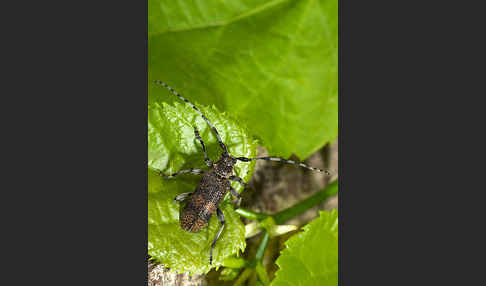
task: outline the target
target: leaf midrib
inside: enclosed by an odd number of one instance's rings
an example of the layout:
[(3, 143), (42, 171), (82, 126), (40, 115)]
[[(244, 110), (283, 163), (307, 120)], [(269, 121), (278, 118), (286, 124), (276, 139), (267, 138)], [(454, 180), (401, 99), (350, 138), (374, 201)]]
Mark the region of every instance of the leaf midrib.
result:
[(149, 37), (158, 36), (169, 33), (173, 33), (182, 32), (193, 30), (202, 29), (212, 28), (224, 26), (245, 18), (248, 18), (254, 15), (266, 10), (268, 8), (275, 6), (284, 2), (288, 2), (290, 0), (274, 0), (255, 7), (254, 8), (244, 12), (229, 19), (216, 22), (203, 24), (201, 25), (197, 25), (189, 27), (172, 29), (168, 29), (156, 32), (149, 33)]

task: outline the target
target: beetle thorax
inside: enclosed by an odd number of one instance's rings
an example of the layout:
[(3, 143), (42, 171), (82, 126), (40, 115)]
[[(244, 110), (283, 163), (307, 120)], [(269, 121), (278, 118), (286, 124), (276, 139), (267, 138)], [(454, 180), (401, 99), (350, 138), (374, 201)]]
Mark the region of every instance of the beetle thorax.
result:
[(231, 176), (233, 175), (233, 167), (236, 163), (236, 159), (233, 158), (227, 155), (223, 154), (223, 156), (218, 161), (214, 163), (214, 169), (216, 173), (217, 174), (222, 177), (227, 179)]

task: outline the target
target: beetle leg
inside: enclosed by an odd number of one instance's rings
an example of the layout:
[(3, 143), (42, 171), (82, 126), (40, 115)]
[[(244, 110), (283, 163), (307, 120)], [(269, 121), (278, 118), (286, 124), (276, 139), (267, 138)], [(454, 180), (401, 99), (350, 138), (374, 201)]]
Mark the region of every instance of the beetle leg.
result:
[(237, 176), (233, 176), (235, 175), (229, 177), (229, 179), (233, 181), (235, 181), (239, 183), (244, 187), (246, 187), (246, 183), (243, 180), (243, 179)]
[(203, 174), (204, 172), (205, 171), (198, 169), (192, 168), (190, 169), (184, 170), (180, 170), (175, 173), (170, 175), (166, 175), (161, 172), (160, 173), (161, 176), (167, 179), (173, 178), (174, 177), (180, 174), (188, 173), (197, 174)]
[(241, 194), (240, 194), (237, 192), (236, 191), (231, 185), (230, 188), (231, 195), (235, 197), (236, 199), (237, 197), (237, 201), (235, 205), (236, 208), (239, 208), (241, 203), (241, 198), (242, 200)]
[(219, 221), (221, 224), (221, 226), (214, 240), (211, 245), (210, 256), (210, 264), (212, 264), (212, 261), (213, 251), (215, 247), (216, 243), (222, 232), (224, 228), (225, 223), (224, 218), (223, 212), (221, 211), (219, 207), (217, 209), (217, 217)]
[(174, 198), (174, 202), (181, 202), (187, 199), (192, 193), (190, 192), (186, 193), (182, 193), (178, 195)]
[(204, 153), (206, 165), (209, 167), (212, 167), (213, 165), (213, 163), (209, 158), (207, 154), (205, 145), (202, 139), (199, 134), (198, 130), (195, 126), (194, 128), (194, 132), (196, 137), (200, 143), (202, 147)]

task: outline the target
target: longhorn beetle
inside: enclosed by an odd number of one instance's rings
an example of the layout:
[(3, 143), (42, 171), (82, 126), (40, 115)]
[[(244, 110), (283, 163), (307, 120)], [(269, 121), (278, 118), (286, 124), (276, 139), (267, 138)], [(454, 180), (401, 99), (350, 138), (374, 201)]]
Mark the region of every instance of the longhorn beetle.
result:
[(191, 106), (206, 122), (213, 130), (217, 138), (219, 144), (223, 151), (220, 158), (216, 162), (212, 162), (207, 154), (205, 145), (199, 134), (198, 129), (194, 127), (195, 138), (200, 142), (204, 154), (206, 165), (211, 169), (207, 171), (191, 168), (186, 170), (182, 170), (170, 175), (165, 175), (160, 171), (160, 175), (167, 179), (173, 178), (179, 174), (190, 173), (198, 175), (202, 175), (202, 179), (194, 192), (180, 194), (174, 198), (174, 202), (182, 202), (187, 199), (189, 199), (182, 212), (180, 220), (180, 224), (183, 229), (190, 232), (197, 232), (207, 224), (215, 211), (221, 226), (214, 239), (211, 245), (210, 256), (210, 264), (212, 264), (212, 256), (216, 243), (224, 228), (225, 223), (223, 213), (218, 206), (229, 190), (232, 195), (237, 198), (236, 207), (238, 208), (241, 201), (241, 196), (230, 184), (230, 180), (235, 181), (246, 187), (246, 183), (240, 177), (233, 175), (233, 168), (237, 161), (249, 162), (255, 160), (262, 160), (277, 161), (292, 164), (329, 175), (328, 171), (308, 166), (302, 163), (275, 157), (260, 157), (256, 158), (236, 157), (232, 156), (223, 142), (216, 128), (198, 108), (188, 100), (180, 95), (172, 88), (164, 82), (156, 80), (154, 83), (164, 86), (174, 95)]

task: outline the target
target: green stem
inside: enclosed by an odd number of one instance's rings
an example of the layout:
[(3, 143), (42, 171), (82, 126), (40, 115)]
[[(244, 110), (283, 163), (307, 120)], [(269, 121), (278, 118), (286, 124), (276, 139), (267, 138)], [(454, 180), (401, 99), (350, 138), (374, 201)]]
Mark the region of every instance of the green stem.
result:
[(255, 270), (257, 274), (258, 277), (263, 284), (264, 285), (268, 285), (270, 284), (270, 280), (266, 271), (266, 270), (263, 265), (262, 262), (258, 262), (255, 268)]
[(255, 257), (255, 263), (256, 261), (255, 270), (257, 274), (257, 275), (261, 282), (265, 285), (269, 285), (270, 281), (268, 277), (268, 275), (265, 268), (263, 266), (263, 262), (262, 264), (264, 253), (268, 244), (269, 239), (270, 235), (268, 231), (264, 229), (264, 232), (257, 250)]
[(317, 205), (321, 203), (327, 199), (331, 196), (337, 193), (338, 189), (338, 181), (336, 180), (325, 188), (307, 199), (293, 206), (275, 214), (273, 216), (277, 224), (282, 224), (287, 221), (296, 216)]
[(238, 286), (243, 285), (243, 284), (251, 275), (253, 271), (253, 269), (251, 268), (245, 268), (245, 269), (240, 275), (236, 281), (235, 280), (234, 286)]
[(269, 216), (268, 215), (251, 211), (245, 209), (239, 208), (234, 211), (236, 212), (242, 216), (246, 218), (260, 221), (261, 220), (262, 220)]
[(261, 239), (260, 244), (258, 248), (255, 257), (255, 261), (256, 259), (257, 263), (262, 261), (264, 253), (268, 244), (269, 239), (270, 235), (268, 231), (265, 230)]

